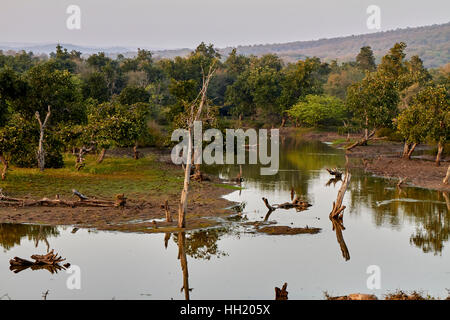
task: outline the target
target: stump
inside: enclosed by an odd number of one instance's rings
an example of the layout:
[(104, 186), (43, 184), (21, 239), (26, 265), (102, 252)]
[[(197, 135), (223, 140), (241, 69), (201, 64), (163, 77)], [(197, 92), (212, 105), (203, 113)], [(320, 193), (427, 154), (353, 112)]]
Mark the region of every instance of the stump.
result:
[(288, 291), (286, 290), (287, 288), (287, 283), (284, 283), (283, 287), (281, 289), (277, 287), (275, 287), (275, 300), (288, 300)]

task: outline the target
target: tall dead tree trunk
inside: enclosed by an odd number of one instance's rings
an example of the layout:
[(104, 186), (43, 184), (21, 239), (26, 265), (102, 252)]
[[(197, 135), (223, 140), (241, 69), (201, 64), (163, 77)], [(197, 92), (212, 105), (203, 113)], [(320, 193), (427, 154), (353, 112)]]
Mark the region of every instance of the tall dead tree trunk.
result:
[(4, 155), (0, 153), (0, 161), (3, 165), (3, 169), (1, 175), (1, 177), (2, 181), (6, 179), (6, 175), (8, 168), (8, 162), (4, 156)]
[[(193, 149), (193, 133), (192, 133), (195, 121), (199, 120), (201, 116), (203, 108), (206, 103), (207, 96), (207, 92), (210, 81), (216, 69), (213, 69), (213, 65), (211, 65), (207, 75), (203, 75), (203, 83), (202, 88), (198, 96), (194, 101), (191, 106), (190, 115), (188, 123), (188, 147), (186, 161), (184, 182), (179, 204), (178, 227), (181, 228), (185, 228), (186, 224), (186, 217), (188, 198), (189, 189), (191, 172), (192, 165)], [(194, 110), (199, 96), (200, 98), (199, 105), (197, 111)]]
[(440, 166), (442, 151), (443, 153), (444, 146), (442, 142), (440, 140), (438, 143), (438, 149), (437, 153), (436, 160), (435, 159), (436, 166)]
[(45, 152), (43, 144), (44, 140), (44, 132), (51, 114), (51, 109), (49, 105), (47, 114), (43, 123), (42, 123), (39, 112), (37, 110), (35, 114), (35, 115), (38, 121), (40, 128), (40, 134), (38, 150), (37, 155), (38, 166), (40, 170), (40, 171), (44, 171), (45, 165)]

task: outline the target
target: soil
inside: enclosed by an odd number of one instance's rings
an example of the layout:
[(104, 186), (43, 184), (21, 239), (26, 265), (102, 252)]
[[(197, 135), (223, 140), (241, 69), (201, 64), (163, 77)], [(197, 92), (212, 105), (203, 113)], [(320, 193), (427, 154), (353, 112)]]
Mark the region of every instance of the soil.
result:
[[(345, 153), (353, 160), (349, 162), (349, 168), (362, 168), (366, 171), (383, 177), (401, 179), (406, 179), (404, 184), (419, 187), (447, 192), (450, 191), (450, 185), (446, 185), (442, 182), (446, 174), (450, 159), (443, 157), (440, 166), (436, 166), (432, 155), (423, 154), (423, 151), (432, 149), (427, 145), (418, 145), (415, 150), (410, 160), (401, 158), (403, 150), (403, 143), (381, 140), (370, 140), (367, 146), (358, 146)], [(347, 137), (334, 132), (322, 132), (308, 131), (301, 134), (302, 138), (306, 140), (318, 140), (324, 142), (345, 141)], [(349, 142), (331, 144), (337, 148), (344, 148)], [(352, 134), (349, 138), (353, 140), (360, 139), (361, 135)]]

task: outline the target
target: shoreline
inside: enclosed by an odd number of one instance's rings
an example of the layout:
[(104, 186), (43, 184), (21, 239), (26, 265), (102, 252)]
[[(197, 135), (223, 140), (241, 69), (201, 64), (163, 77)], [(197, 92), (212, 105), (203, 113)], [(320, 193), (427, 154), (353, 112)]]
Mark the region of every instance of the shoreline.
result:
[[(45, 205), (29, 206), (22, 207), (5, 205), (0, 206), (0, 223), (32, 224), (54, 226), (68, 226), (76, 228), (89, 228), (99, 230), (128, 232), (151, 233), (177, 232), (212, 227), (220, 225), (216, 218), (228, 216), (233, 213), (228, 208), (236, 203), (224, 199), (223, 196), (235, 191), (235, 186), (212, 176), (207, 176), (208, 180), (200, 182), (196, 181), (191, 181), (186, 219), (186, 228), (177, 228), (178, 207), (182, 186), (182, 172), (181, 168), (165, 161), (164, 151), (159, 153), (149, 149), (143, 157), (152, 157), (148, 162), (155, 161), (155, 168), (149, 169), (163, 172), (165, 178), (173, 181), (161, 181), (156, 184), (167, 188), (162, 190), (149, 188), (139, 193), (134, 193), (120, 187), (114, 189), (114, 193), (124, 193), (128, 198), (125, 208), (107, 207), (94, 207), (78, 206), (74, 207)], [(43, 196), (34, 189), (29, 191), (24, 195), (2, 185), (3, 192), (12, 197), (19, 196), (27, 200), (37, 200)], [(110, 185), (122, 178), (119, 173), (102, 176), (80, 172), (84, 179), (88, 175), (88, 183), (98, 183), (98, 179), (111, 179)], [(79, 189), (89, 197), (105, 200), (111, 200), (111, 195), (99, 194)], [(167, 199), (173, 222), (166, 222), (166, 215), (164, 204)], [(79, 200), (68, 192), (60, 194), (62, 200)], [(72, 190), (67, 187), (73, 184), (79, 176), (69, 177), (64, 190)], [(47, 170), (42, 175), (50, 174), (48, 178), (58, 180), (57, 173)], [(117, 155), (112, 152), (109, 156), (112, 160)], [(55, 194), (47, 193), (46, 197), (51, 198)], [(132, 183), (142, 178), (133, 177)], [(29, 175), (35, 175), (34, 171), (30, 171)], [(109, 159), (105, 159), (106, 166)], [(14, 185), (14, 180), (9, 184)], [(142, 168), (146, 168), (145, 162)], [(133, 172), (125, 174), (133, 175)]]
[[(447, 173), (447, 169), (450, 164), (448, 157), (442, 159), (440, 166), (436, 166), (434, 162), (434, 157), (425, 155), (419, 156), (413, 155), (410, 160), (401, 158), (403, 150), (403, 143), (397, 142), (379, 140), (369, 141), (368, 146), (358, 146), (350, 151), (345, 151), (345, 154), (351, 159), (357, 160), (349, 162), (349, 168), (360, 168), (372, 174), (386, 178), (394, 178), (399, 180), (403, 179), (403, 185), (445, 192), (450, 192), (450, 185), (446, 185), (442, 182)], [(308, 141), (317, 140), (325, 143), (339, 142), (329, 145), (335, 148), (342, 149), (348, 144), (346, 137), (335, 132), (320, 132), (311, 130), (302, 132), (288, 128), (282, 134), (288, 135), (295, 134)], [(415, 151), (417, 153), (431, 149), (426, 145), (418, 145)], [(361, 134), (351, 134), (350, 140), (361, 138)]]

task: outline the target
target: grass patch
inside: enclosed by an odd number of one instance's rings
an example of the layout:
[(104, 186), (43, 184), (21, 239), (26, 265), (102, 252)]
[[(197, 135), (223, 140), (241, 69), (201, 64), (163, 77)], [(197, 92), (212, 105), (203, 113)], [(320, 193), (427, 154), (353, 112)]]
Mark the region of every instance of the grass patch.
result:
[(150, 194), (174, 194), (180, 192), (183, 177), (181, 171), (158, 161), (152, 155), (136, 160), (130, 158), (108, 157), (101, 164), (97, 164), (95, 156), (86, 157), (86, 166), (80, 171), (75, 170), (75, 160), (73, 156), (65, 155), (65, 167), (60, 169), (46, 169), (43, 173), (34, 168), (23, 168), (11, 167), (5, 181), (0, 182), (0, 188), (11, 195), (27, 197), (52, 197), (57, 194), (64, 196), (70, 196), (73, 188), (89, 196), (104, 197), (109, 198), (119, 193), (125, 193), (128, 197), (136, 199), (144, 199)]
[(238, 190), (244, 190), (244, 188), (232, 185), (226, 184), (214, 184), (214, 186), (220, 187), (225, 189)]

